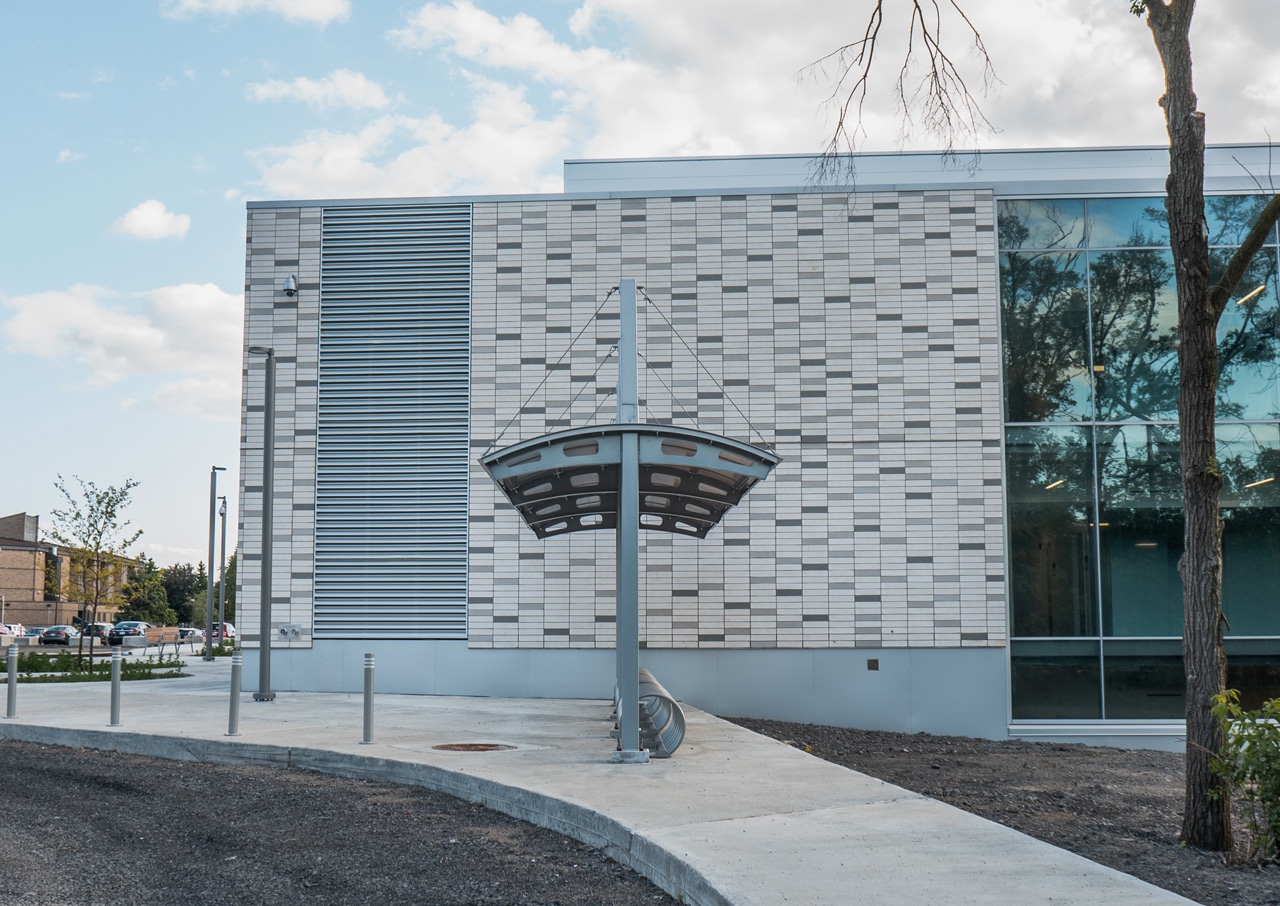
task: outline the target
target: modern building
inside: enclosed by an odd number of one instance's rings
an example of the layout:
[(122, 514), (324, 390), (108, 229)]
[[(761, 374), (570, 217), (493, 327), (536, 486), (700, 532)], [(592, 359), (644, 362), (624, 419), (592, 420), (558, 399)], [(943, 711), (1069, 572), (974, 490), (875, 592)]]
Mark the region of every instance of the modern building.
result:
[[(365, 651), (376, 654), (380, 692), (609, 698), (613, 682), (615, 533), (586, 531), (538, 538), (479, 464), (485, 453), (548, 433), (612, 420), (618, 317), (612, 288), (628, 277), (640, 283), (640, 419), (708, 431), (772, 449), (782, 461), (705, 539), (641, 531), (641, 661), (680, 699), (713, 712), (910, 731), (1176, 745), (1183, 727), (1175, 288), (1162, 197), (1168, 151), (1157, 148), (991, 151), (972, 161), (913, 153), (857, 156), (844, 186), (814, 185), (810, 156), (566, 162), (563, 195), (251, 202), (248, 213), (245, 345), (272, 347), (277, 362), (272, 592), (273, 684), (278, 690), (357, 690)], [(1225, 478), (1225, 597), (1232, 681), (1251, 702), (1280, 694), (1280, 487), (1280, 310), (1274, 233), (1221, 322), (1220, 458)], [(241, 631), (253, 659), (262, 564), (264, 359), (245, 353), (241, 476)], [(1223, 261), (1248, 228), (1269, 163), (1265, 146), (1210, 148), (1207, 217), (1216, 261)]]

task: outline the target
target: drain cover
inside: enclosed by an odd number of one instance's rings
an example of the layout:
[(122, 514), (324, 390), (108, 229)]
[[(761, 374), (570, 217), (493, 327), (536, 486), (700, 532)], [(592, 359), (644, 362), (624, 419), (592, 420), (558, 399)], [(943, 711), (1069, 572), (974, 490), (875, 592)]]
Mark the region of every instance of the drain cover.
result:
[(441, 744), (431, 747), (436, 750), (462, 752), (485, 752), (510, 750), (515, 749), (515, 746), (503, 744), (487, 743), (452, 743), (448, 744)]

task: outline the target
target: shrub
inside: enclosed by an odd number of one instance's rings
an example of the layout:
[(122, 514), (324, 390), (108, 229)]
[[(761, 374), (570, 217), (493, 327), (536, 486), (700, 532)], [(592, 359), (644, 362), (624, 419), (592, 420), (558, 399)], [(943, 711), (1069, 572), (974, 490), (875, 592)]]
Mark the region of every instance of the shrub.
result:
[(1259, 710), (1246, 711), (1241, 707), (1237, 690), (1230, 690), (1214, 698), (1213, 714), (1223, 723), (1226, 741), (1220, 754), (1211, 761), (1212, 769), (1225, 780), (1233, 794), (1248, 805), (1247, 828), (1251, 836), (1248, 855), (1251, 860), (1262, 862), (1280, 859), (1280, 699), (1267, 700)]

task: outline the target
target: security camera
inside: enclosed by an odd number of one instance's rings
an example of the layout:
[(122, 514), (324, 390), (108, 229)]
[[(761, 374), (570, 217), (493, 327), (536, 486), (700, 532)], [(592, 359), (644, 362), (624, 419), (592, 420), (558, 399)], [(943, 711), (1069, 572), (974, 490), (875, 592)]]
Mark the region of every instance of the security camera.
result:
[(287, 297), (292, 297), (296, 294), (298, 287), (296, 276), (291, 274), (286, 279), (284, 283), (284, 291)]

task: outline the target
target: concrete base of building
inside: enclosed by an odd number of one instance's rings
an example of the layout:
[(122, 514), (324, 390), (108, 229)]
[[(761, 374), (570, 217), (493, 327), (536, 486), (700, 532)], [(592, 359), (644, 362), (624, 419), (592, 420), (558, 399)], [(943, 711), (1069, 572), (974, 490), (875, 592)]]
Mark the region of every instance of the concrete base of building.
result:
[[(718, 715), (762, 718), (893, 731), (1008, 738), (1007, 667), (1004, 648), (970, 648), (966, 649), (803, 649), (641, 650), (640, 665), (652, 671), (679, 700)], [(375, 654), (378, 692), (528, 698), (612, 698), (614, 682), (613, 650), (535, 649), (471, 649), (462, 641), (356, 641), (316, 640), (311, 648), (279, 648), (272, 651), (272, 681), (277, 691), (358, 692), (363, 688), (363, 654)], [(245, 649), (245, 677), (257, 676), (257, 649)]]

